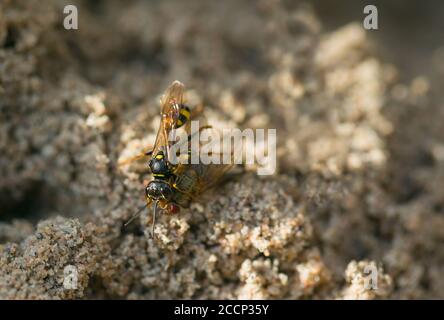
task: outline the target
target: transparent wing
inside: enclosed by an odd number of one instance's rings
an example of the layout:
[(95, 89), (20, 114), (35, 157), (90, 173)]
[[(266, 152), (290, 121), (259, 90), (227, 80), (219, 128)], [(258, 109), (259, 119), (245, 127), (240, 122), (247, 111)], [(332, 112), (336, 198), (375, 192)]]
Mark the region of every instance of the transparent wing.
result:
[(174, 81), (167, 89), (163, 95), (160, 101), (161, 105), (161, 121), (160, 126), (158, 131), (153, 149), (153, 154), (157, 154), (159, 150), (164, 148), (168, 156), (170, 144), (168, 140), (170, 132), (174, 129), (176, 123), (179, 115), (180, 110), (180, 106), (183, 102), (183, 99), (185, 87), (182, 83), (178, 81)]
[[(236, 165), (241, 163), (242, 158), (241, 149), (240, 147), (230, 143), (224, 144), (226, 141), (220, 131), (209, 126), (204, 126), (203, 130), (209, 139), (205, 139), (205, 142), (199, 141), (199, 150), (195, 151), (192, 147), (189, 152), (191, 159), (190, 158), (191, 163), (179, 164), (177, 172), (180, 174), (188, 170), (193, 170), (195, 173), (195, 186), (192, 193), (194, 197), (212, 187), (220, 181), (222, 177)], [(209, 141), (214, 142), (215, 140), (219, 141), (219, 144), (216, 143), (213, 147), (209, 147)], [(192, 156), (195, 155), (195, 159), (199, 162), (194, 164)]]
[[(125, 165), (140, 160), (145, 159), (153, 154), (157, 154), (159, 150), (167, 152), (167, 159), (171, 159), (171, 146), (176, 143), (169, 141), (170, 134), (172, 133), (176, 136), (186, 136), (190, 135), (192, 130), (191, 121), (187, 121), (186, 124), (178, 129), (174, 129), (176, 126), (180, 111), (180, 107), (184, 102), (184, 95), (185, 87), (180, 81), (174, 81), (167, 89), (160, 99), (161, 109), (161, 120), (154, 145), (149, 149), (136, 156), (119, 161), (119, 166)], [(203, 106), (200, 105), (192, 110), (191, 109), (190, 120), (195, 120), (199, 118), (199, 123), (203, 124), (207, 122), (203, 116)]]
[(211, 164), (205, 166), (205, 170), (203, 172), (199, 177), (197, 183), (197, 192), (202, 193), (208, 189), (214, 187), (221, 179), (224, 175), (234, 167), (234, 164)]

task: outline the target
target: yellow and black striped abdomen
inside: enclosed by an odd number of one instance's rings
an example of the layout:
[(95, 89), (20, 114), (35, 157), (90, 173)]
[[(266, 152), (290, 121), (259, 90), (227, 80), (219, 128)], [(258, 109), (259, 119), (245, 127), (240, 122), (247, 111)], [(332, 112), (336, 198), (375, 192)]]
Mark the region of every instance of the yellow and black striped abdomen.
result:
[(183, 105), (182, 104), (179, 112), (179, 116), (176, 123), (175, 128), (179, 128), (185, 124), (186, 122), (190, 120), (190, 116), (191, 114), (190, 110), (187, 106)]

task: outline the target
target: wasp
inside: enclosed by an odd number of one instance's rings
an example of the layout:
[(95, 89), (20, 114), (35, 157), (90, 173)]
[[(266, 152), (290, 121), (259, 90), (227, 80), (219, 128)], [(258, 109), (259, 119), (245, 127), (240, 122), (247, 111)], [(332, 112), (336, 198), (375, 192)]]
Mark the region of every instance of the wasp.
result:
[[(183, 130), (186, 134), (187, 154), (188, 158), (192, 153), (190, 141), (195, 133), (191, 132), (191, 121), (201, 115), (203, 110), (202, 106), (196, 108), (192, 111), (184, 102), (185, 87), (180, 81), (174, 81), (165, 92), (160, 100), (161, 110), (161, 120), (153, 148), (149, 151), (119, 163), (121, 165), (149, 157), (148, 166), (153, 178), (145, 187), (145, 194), (146, 204), (135, 213), (125, 225), (128, 225), (145, 208), (154, 203), (152, 221), (151, 236), (154, 237), (154, 231), (158, 210), (171, 215), (180, 212), (180, 208), (188, 208), (192, 201), (196, 200), (204, 191), (215, 185), (223, 175), (233, 167), (234, 161), (227, 164), (208, 164), (184, 162), (173, 164), (170, 160), (173, 155), (179, 155), (171, 150), (174, 143), (170, 137), (174, 130)], [(213, 129), (208, 125), (199, 126), (199, 132)]]

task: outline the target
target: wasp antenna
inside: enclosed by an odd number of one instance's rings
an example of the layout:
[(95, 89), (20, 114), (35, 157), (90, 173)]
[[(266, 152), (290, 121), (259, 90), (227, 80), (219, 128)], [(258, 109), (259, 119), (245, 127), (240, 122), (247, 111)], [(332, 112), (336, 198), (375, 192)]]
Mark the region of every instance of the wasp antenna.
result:
[(137, 212), (131, 216), (131, 218), (124, 224), (124, 228), (125, 227), (131, 223), (137, 216), (139, 216), (143, 209), (145, 209), (148, 205), (148, 203), (146, 203), (146, 204), (139, 208)]

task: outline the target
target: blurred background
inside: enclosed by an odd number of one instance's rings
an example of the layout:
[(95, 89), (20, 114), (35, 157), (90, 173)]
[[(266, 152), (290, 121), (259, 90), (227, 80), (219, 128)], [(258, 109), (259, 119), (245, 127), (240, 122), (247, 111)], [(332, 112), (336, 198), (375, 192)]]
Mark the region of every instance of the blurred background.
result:
[[(0, 2), (0, 217), (0, 298), (263, 298), (313, 299), (332, 298), (444, 298), (444, 254), (441, 248), (444, 238), (444, 80), (443, 1), (292, 1), (288, 0), (204, 1), (83, 0), (71, 1), (4, 0)], [(209, 122), (244, 128), (277, 128), (278, 172), (274, 176), (256, 177), (253, 170), (219, 188), (178, 218), (160, 217), (157, 241), (147, 239), (151, 216), (149, 210), (127, 229), (121, 227), (143, 200), (143, 184), (151, 178), (143, 162), (119, 170), (117, 160), (132, 156), (153, 142), (159, 122), (159, 96), (174, 79), (186, 84), (188, 105), (204, 104)], [(66, 263), (79, 267), (79, 291), (66, 291), (61, 284)], [(377, 5), (379, 30), (365, 30), (362, 26), (366, 4)], [(63, 8), (70, 3), (78, 7), (78, 30), (65, 30)], [(366, 266), (378, 269), (379, 291), (365, 291), (363, 279)]]

